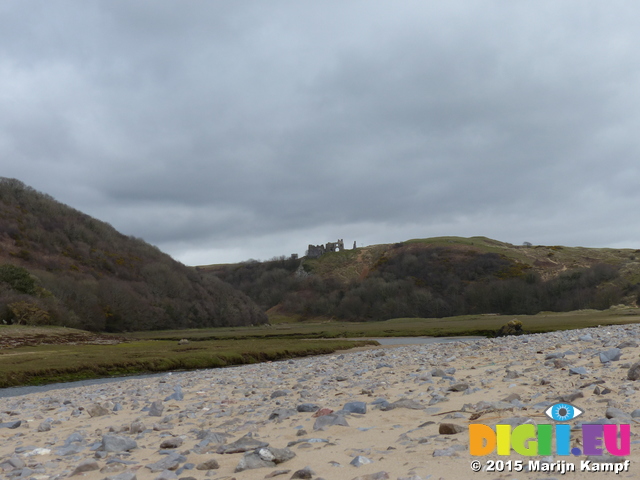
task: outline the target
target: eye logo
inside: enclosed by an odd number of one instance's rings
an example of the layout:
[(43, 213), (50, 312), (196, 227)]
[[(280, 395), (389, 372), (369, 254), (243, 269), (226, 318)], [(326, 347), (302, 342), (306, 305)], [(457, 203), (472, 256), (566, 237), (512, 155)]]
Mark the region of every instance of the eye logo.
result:
[(549, 407), (544, 413), (551, 419), (555, 421), (562, 422), (568, 421), (578, 417), (584, 412), (579, 408), (574, 406), (567, 403), (559, 403)]

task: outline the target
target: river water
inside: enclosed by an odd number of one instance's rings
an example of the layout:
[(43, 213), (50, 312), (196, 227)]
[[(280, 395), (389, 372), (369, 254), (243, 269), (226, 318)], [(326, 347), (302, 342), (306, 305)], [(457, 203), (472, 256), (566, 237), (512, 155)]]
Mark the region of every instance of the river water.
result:
[[(62, 389), (94, 385), (115, 382), (123, 380), (156, 377), (166, 375), (170, 372), (157, 373), (132, 376), (128, 376), (112, 377), (51, 384), (39, 386), (13, 387), (0, 389), (0, 398), (3, 398)], [(445, 343), (457, 341), (471, 341), (481, 339), (486, 337), (460, 336), (462, 337), (391, 337), (365, 338), (378, 341), (382, 346), (401, 345), (421, 345), (437, 343)], [(351, 340), (364, 340), (364, 338), (354, 338)]]

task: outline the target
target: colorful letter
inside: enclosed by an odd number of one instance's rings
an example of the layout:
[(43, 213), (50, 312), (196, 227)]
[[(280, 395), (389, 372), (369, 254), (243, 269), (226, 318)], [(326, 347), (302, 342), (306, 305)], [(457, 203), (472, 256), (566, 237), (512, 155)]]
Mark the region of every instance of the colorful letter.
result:
[(503, 456), (507, 456), (511, 454), (511, 425), (496, 424), (497, 450), (497, 454)]
[(469, 446), (471, 455), (476, 456), (483, 456), (492, 453), (496, 445), (496, 434), (489, 426), (482, 424), (469, 424), (469, 431), (470, 442)]
[(570, 453), (570, 430), (571, 426), (567, 424), (557, 424), (555, 429), (556, 435), (556, 451), (557, 455), (568, 456)]
[[(602, 455), (603, 425), (597, 424), (582, 424), (584, 452), (584, 455)], [(614, 445), (615, 443), (615, 437), (614, 439)]]
[(624, 456), (630, 454), (630, 425), (626, 424), (620, 424), (620, 448), (617, 447), (617, 429), (615, 424), (609, 424), (607, 425), (603, 425), (604, 431), (604, 444), (609, 453), (616, 456)]
[[(513, 430), (511, 443), (514, 450), (521, 455), (530, 456), (538, 455), (538, 441), (536, 441), (536, 433), (535, 426), (531, 424), (523, 424), (518, 426)], [(524, 445), (528, 443), (528, 447)]]

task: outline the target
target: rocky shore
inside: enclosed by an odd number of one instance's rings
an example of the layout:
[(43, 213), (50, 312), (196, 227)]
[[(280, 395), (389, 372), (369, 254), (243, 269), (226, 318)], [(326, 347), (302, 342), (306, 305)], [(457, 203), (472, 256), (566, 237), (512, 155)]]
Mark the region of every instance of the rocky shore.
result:
[[(0, 399), (0, 476), (7, 479), (28, 478), (43, 480), (67, 478), (130, 480), (135, 479), (323, 479), (328, 480), (463, 479), (640, 478), (638, 423), (640, 412), (640, 324), (429, 345), (386, 348), (221, 369), (179, 373)], [(503, 425), (554, 424), (544, 413), (557, 402), (567, 402), (585, 412), (570, 423), (572, 455), (523, 456), (519, 454), (470, 456), (469, 424)], [(574, 454), (583, 446), (581, 424), (630, 424), (630, 454), (619, 456)], [(479, 461), (482, 471), (473, 472), (472, 461)], [(574, 464), (576, 471), (561, 469)], [(599, 472), (592, 468), (619, 470)]]

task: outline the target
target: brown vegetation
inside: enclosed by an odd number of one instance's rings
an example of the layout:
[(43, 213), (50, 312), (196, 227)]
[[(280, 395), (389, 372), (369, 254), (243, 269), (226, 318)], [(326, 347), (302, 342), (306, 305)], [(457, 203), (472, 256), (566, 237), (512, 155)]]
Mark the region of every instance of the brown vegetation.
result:
[(9, 323), (63, 325), (91, 330), (112, 332), (166, 328), (193, 328), (215, 326), (246, 325), (264, 323), (267, 317), (249, 298), (215, 277), (203, 277), (140, 239), (123, 235), (108, 224), (92, 218), (26, 186), (15, 179), (0, 179), (0, 322)]

